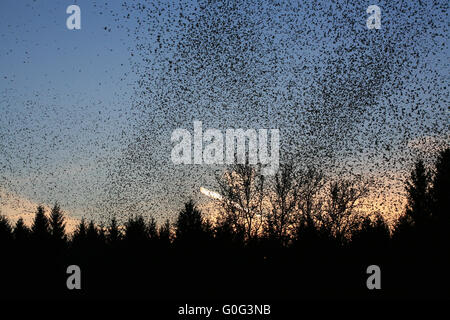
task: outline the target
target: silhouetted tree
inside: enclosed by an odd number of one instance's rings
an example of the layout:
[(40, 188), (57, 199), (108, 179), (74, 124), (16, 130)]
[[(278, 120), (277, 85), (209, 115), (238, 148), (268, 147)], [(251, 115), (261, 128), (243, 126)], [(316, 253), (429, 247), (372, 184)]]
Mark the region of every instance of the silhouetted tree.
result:
[(0, 216), (0, 245), (5, 246), (5, 247), (11, 244), (13, 237), (12, 228), (8, 220), (5, 216), (1, 215)]
[(74, 247), (81, 247), (85, 245), (87, 241), (87, 227), (84, 218), (82, 218), (82, 219), (76, 228), (73, 234), (72, 239), (72, 243)]
[(265, 195), (264, 189), (265, 185), (265, 178), (261, 173), (259, 168), (255, 168), (249, 165), (238, 164), (231, 167), (231, 170), (225, 173), (218, 181), (221, 193), (223, 197), (220, 201), (223, 209), (222, 214), (228, 216), (222, 220), (233, 226), (234, 231), (239, 233), (243, 230), (247, 241), (257, 237), (262, 229), (265, 213), (263, 203)]
[(161, 245), (161, 247), (165, 248), (169, 247), (169, 246), (171, 242), (171, 227), (170, 222), (167, 218), (164, 224), (160, 226), (159, 231), (159, 238)]
[(158, 233), (156, 221), (154, 217), (151, 217), (149, 222), (148, 225), (148, 235), (151, 240), (157, 240), (158, 238)]
[(67, 238), (65, 231), (65, 219), (61, 211), (59, 204), (55, 203), (51, 211), (49, 219), (49, 223), (52, 243), (59, 248), (60, 248), (66, 244)]
[(431, 205), (429, 192), (430, 182), (430, 175), (425, 166), (423, 160), (418, 160), (415, 164), (413, 171), (411, 173), (410, 180), (406, 181), (407, 201), (407, 205), (405, 214), (410, 218), (416, 229), (420, 229), (426, 226), (430, 221), (431, 214), (430, 209), (430, 205)]
[(200, 210), (198, 210), (192, 200), (185, 203), (185, 207), (179, 214), (175, 225), (176, 231), (176, 243), (180, 244), (186, 244), (190, 245), (195, 244), (199, 244), (203, 241), (207, 240), (207, 235), (209, 230), (207, 230)]
[(310, 243), (318, 241), (320, 235), (324, 235), (321, 231), (327, 230), (323, 227), (319, 230), (317, 223), (321, 216), (323, 208), (323, 200), (320, 194), (320, 192), (324, 185), (324, 176), (322, 172), (318, 171), (312, 167), (311, 167), (303, 171), (300, 171), (297, 177), (298, 183), (298, 192), (297, 205), (298, 211), (296, 215), (296, 239), (301, 241)]
[(385, 248), (388, 243), (390, 239), (390, 233), (389, 228), (381, 214), (377, 213), (373, 214), (374, 218), (372, 219), (368, 216), (364, 217), (360, 227), (352, 232), (352, 243), (359, 245), (366, 250), (372, 250), (375, 248)]
[(122, 238), (122, 234), (118, 226), (117, 221), (114, 217), (111, 220), (109, 225), (107, 229), (107, 233), (106, 237), (107, 243), (113, 246), (117, 245), (121, 240)]
[(139, 216), (132, 217), (125, 223), (125, 233), (124, 238), (127, 243), (138, 243), (145, 244), (149, 239), (148, 229), (143, 217), (141, 215)]
[(37, 210), (31, 229), (31, 235), (33, 239), (34, 240), (40, 242), (45, 242), (49, 240), (51, 236), (48, 218), (45, 215), (45, 211), (43, 206), (38, 206)]
[(294, 166), (290, 164), (282, 164), (280, 170), (275, 174), (273, 189), (270, 193), (271, 210), (267, 211), (265, 227), (265, 232), (268, 237), (282, 245), (287, 245), (289, 240), (294, 233), (296, 218), (298, 195), (298, 188)]
[(19, 244), (24, 244), (28, 241), (30, 237), (31, 231), (24, 223), (24, 222), (23, 218), (19, 218), (16, 223), (14, 229), (13, 233), (15, 241)]
[(396, 244), (401, 248), (407, 248), (408, 250), (414, 248), (418, 245), (422, 247), (427, 247), (425, 242), (432, 241), (434, 231), (430, 230), (431, 224), (431, 214), (433, 206), (431, 192), (431, 176), (423, 161), (419, 159), (415, 163), (410, 175), (409, 180), (406, 181), (405, 185), (407, 202), (404, 215), (399, 218), (395, 226), (394, 231), (393, 238)]
[(214, 228), (214, 233), (216, 242), (218, 242), (222, 246), (228, 246), (234, 244), (243, 242), (245, 238), (245, 233), (243, 228), (236, 228), (236, 225), (234, 221), (232, 221), (230, 216), (223, 216), (219, 217)]
[(358, 218), (356, 210), (358, 206), (358, 202), (367, 195), (368, 189), (366, 185), (363, 182), (354, 180), (341, 180), (330, 184), (328, 192), (329, 192), (324, 208), (324, 213), (318, 217), (320, 221), (321, 227), (328, 231), (332, 235), (341, 243), (345, 242), (351, 231), (358, 226)]
[(450, 186), (450, 148), (447, 148), (439, 153), (435, 165), (435, 170), (430, 193), (433, 225), (436, 227), (443, 241), (449, 241), (450, 239), (449, 235), (450, 223), (450, 198), (449, 194)]
[(86, 236), (87, 242), (91, 244), (95, 244), (99, 242), (101, 239), (100, 235), (100, 231), (98, 227), (95, 224), (93, 220), (91, 220), (88, 225), (86, 232)]
[(412, 229), (413, 222), (411, 217), (405, 214), (402, 214), (397, 220), (394, 226), (394, 228), (392, 238), (393, 239), (395, 243), (401, 247), (403, 247), (408, 244), (409, 240), (407, 240), (413, 237), (414, 233)]

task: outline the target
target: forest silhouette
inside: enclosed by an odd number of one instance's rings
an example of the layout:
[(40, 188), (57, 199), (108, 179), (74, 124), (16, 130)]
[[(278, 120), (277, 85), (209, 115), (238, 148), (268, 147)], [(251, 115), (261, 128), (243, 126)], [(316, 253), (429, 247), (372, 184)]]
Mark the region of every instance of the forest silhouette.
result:
[[(123, 224), (112, 218), (106, 227), (82, 220), (72, 235), (65, 232), (65, 217), (59, 205), (55, 204), (48, 216), (42, 206), (38, 206), (31, 229), (20, 218), (13, 226), (5, 216), (0, 216), (0, 266), (2, 296), (6, 298), (52, 299), (142, 299), (175, 300), (263, 299), (288, 300), (324, 298), (349, 298), (364, 299), (449, 298), (448, 285), (450, 230), (449, 188), (450, 184), (450, 148), (439, 152), (433, 165), (427, 167), (422, 160), (417, 160), (406, 183), (407, 204), (404, 213), (393, 228), (389, 228), (382, 216), (377, 213), (362, 215), (356, 213), (357, 203), (368, 192), (363, 183), (342, 179), (335, 182), (327, 182), (322, 173), (314, 169), (298, 170), (292, 165), (283, 165), (273, 179), (269, 196), (264, 186), (268, 181), (253, 167), (239, 164), (219, 180), (221, 196), (220, 213), (214, 221), (207, 219), (192, 200), (186, 203), (173, 224), (168, 221), (159, 226), (154, 218), (147, 220), (142, 216), (132, 216)], [(381, 270), (381, 290), (369, 290), (366, 286), (366, 268), (371, 265), (378, 265)], [(78, 265), (81, 270), (81, 290), (68, 290), (66, 285), (68, 265)]]

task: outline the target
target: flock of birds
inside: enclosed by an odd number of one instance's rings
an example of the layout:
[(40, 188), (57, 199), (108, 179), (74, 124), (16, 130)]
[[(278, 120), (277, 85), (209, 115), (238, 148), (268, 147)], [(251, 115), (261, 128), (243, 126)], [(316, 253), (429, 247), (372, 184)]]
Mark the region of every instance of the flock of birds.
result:
[[(98, 159), (95, 164), (87, 161), (89, 175), (101, 175), (98, 184), (86, 186), (83, 178), (75, 179), (76, 185), (65, 187), (63, 197), (82, 202), (88, 190), (95, 189), (97, 204), (91, 208), (99, 220), (115, 215), (124, 216), (135, 213), (150, 213), (162, 219), (177, 211), (187, 199), (201, 200), (200, 187), (216, 190), (215, 176), (224, 170), (223, 166), (192, 165), (176, 166), (171, 163), (171, 132), (179, 127), (192, 131), (193, 121), (202, 121), (205, 128), (270, 128), (281, 129), (281, 161), (293, 160), (302, 166), (315, 165), (332, 177), (362, 175), (374, 179), (376, 196), (392, 201), (392, 192), (401, 196), (403, 180), (416, 156), (432, 159), (435, 149), (449, 144), (448, 117), (447, 55), (448, 1), (378, 1), (382, 12), (381, 30), (368, 30), (366, 26), (367, 12), (362, 1), (273, 1), (267, 0), (199, 1), (141, 1), (125, 0), (120, 8), (113, 8), (101, 1), (94, 1), (93, 6), (104, 16), (111, 16), (110, 23), (103, 28), (106, 33), (125, 32), (128, 36), (123, 40), (129, 51), (130, 72), (136, 80), (132, 84), (131, 101), (120, 109), (126, 122), (111, 142), (103, 141), (86, 153), (81, 152), (81, 160)], [(0, 170), (7, 170), (9, 155), (16, 153), (13, 142), (0, 157)], [(31, 160), (24, 157), (21, 166), (40, 171), (40, 158)], [(42, 152), (43, 157), (57, 145), (71, 139), (68, 131), (67, 136), (49, 142), (48, 149)], [(9, 128), (0, 128), (0, 146), (6, 142)], [(431, 140), (437, 143), (431, 149), (419, 141)], [(111, 156), (96, 155), (98, 149), (106, 149)], [(60, 171), (57, 181), (65, 177)], [(29, 138), (25, 132), (21, 139)]]

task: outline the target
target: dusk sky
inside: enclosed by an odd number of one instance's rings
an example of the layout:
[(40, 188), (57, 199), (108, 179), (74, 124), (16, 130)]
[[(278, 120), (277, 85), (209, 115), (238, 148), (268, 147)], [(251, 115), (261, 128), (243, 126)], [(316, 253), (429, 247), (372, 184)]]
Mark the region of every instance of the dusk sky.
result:
[[(448, 1), (438, 1), (337, 1), (240, 1), (207, 3), (203, 1), (150, 1), (140, 6), (138, 1), (114, 1), (111, 5), (101, 1), (23, 1), (3, 0), (0, 5), (0, 188), (3, 206), (9, 197), (25, 199), (34, 203), (52, 204), (56, 201), (75, 218), (86, 216), (101, 221), (110, 215), (136, 212), (152, 214), (159, 218), (171, 217), (189, 197), (202, 203), (210, 200), (199, 193), (200, 187), (217, 190), (215, 176), (226, 167), (222, 165), (174, 165), (171, 160), (171, 132), (180, 127), (192, 132), (194, 121), (202, 121), (204, 129), (213, 128), (224, 131), (229, 128), (280, 129), (281, 162), (293, 157), (305, 165), (318, 165), (332, 177), (343, 171), (348, 175), (365, 174), (383, 187), (373, 196), (398, 197), (398, 189), (417, 156), (427, 156), (431, 150), (449, 145), (448, 82)], [(81, 7), (81, 30), (68, 30), (66, 9), (71, 3)], [(369, 30), (366, 25), (368, 6), (373, 4), (381, 7), (381, 30)]]

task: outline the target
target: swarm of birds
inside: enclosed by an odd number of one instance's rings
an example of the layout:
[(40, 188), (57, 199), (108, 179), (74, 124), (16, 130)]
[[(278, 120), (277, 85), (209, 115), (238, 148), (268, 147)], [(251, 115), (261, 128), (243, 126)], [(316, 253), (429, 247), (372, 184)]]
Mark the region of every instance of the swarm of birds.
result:
[[(448, 117), (447, 56), (448, 1), (380, 1), (376, 4), (381, 8), (381, 29), (368, 29), (365, 3), (360, 1), (273, 1), (267, 0), (205, 1), (140, 1), (126, 0), (120, 10), (113, 10), (101, 2), (93, 2), (98, 11), (111, 17), (110, 24), (104, 27), (105, 32), (126, 31), (127, 37), (123, 40), (129, 49), (130, 72), (137, 78), (132, 86), (131, 99), (123, 112), (128, 126), (114, 138), (118, 156), (104, 162), (107, 180), (95, 187), (103, 191), (96, 210), (103, 215), (139, 213), (166, 214), (176, 211), (187, 198), (200, 199), (199, 188), (207, 185), (214, 189), (215, 175), (223, 170), (225, 166), (189, 165), (173, 165), (170, 158), (172, 145), (170, 139), (173, 129), (184, 128), (192, 132), (194, 120), (202, 121), (205, 128), (279, 128), (281, 133), (281, 161), (293, 160), (304, 166), (315, 165), (335, 176), (359, 174), (374, 178), (379, 196), (402, 191), (392, 186), (400, 186), (413, 161), (419, 156), (428, 159), (434, 156), (436, 148), (449, 145)], [(39, 171), (39, 160), (22, 165)], [(1, 128), (0, 144), (6, 140), (7, 128)], [(418, 141), (436, 141), (431, 149)], [(8, 156), (2, 155), (3, 171), (8, 163)]]

